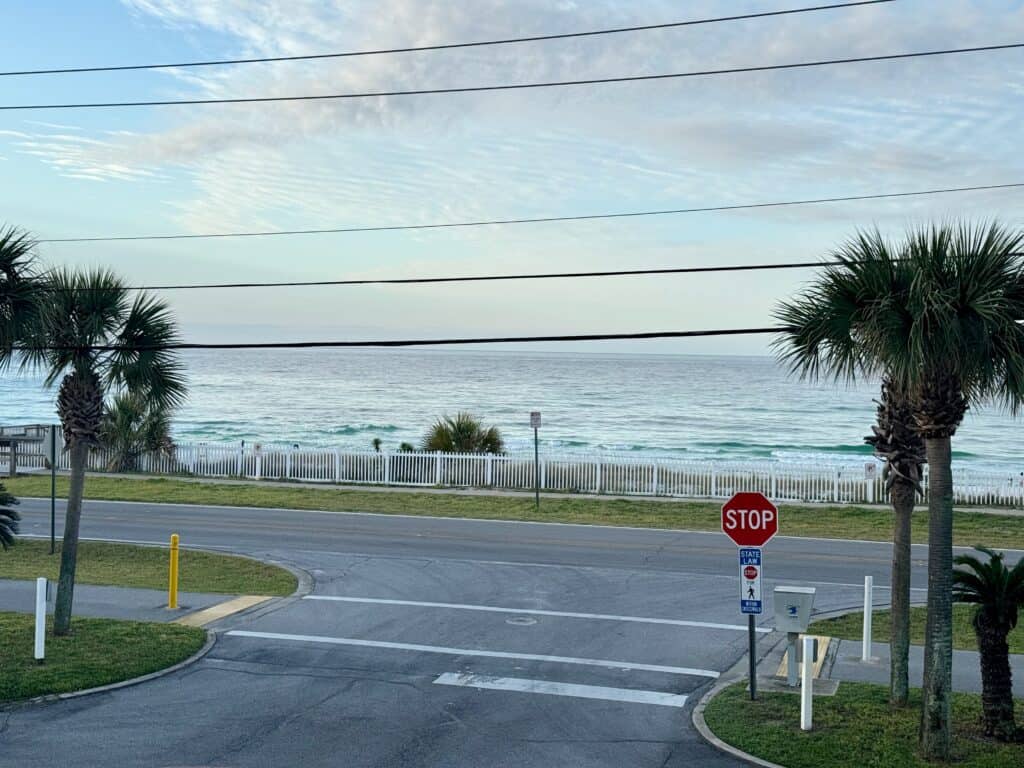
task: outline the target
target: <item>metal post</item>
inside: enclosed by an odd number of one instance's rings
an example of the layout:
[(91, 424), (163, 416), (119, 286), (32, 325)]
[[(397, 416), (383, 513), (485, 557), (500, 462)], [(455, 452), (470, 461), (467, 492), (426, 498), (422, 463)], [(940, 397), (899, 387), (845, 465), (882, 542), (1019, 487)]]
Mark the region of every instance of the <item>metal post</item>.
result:
[(749, 674), (750, 696), (752, 701), (757, 700), (757, 693), (756, 670), (757, 665), (756, 656), (756, 643), (755, 620), (753, 614), (748, 614), (748, 630), (749, 652)]
[(866, 662), (871, 659), (872, 628), (873, 592), (873, 577), (869, 575), (865, 577), (864, 586), (864, 603), (863, 624), (862, 647), (862, 661)]
[(39, 662), (43, 661), (45, 657), (45, 640), (46, 606), (47, 578), (39, 577), (36, 582), (35, 618), (34, 659)]
[(539, 430), (534, 427), (535, 443), (535, 502), (537, 510), (539, 511), (540, 471), (539, 460)]
[(813, 700), (813, 673), (814, 637), (803, 637), (803, 662), (801, 672), (801, 708), (800, 725), (802, 731), (812, 731)]
[(55, 524), (56, 470), (57, 459), (56, 442), (56, 432), (57, 428), (55, 424), (50, 430), (51, 494), (50, 517), (50, 555), (55, 554)]
[(799, 641), (799, 633), (791, 632), (787, 634), (787, 685), (790, 687), (796, 687), (799, 681), (798, 662), (797, 645)]
[(179, 534), (172, 534), (170, 541), (169, 582), (168, 597), (168, 609), (178, 609), (178, 590), (179, 568)]

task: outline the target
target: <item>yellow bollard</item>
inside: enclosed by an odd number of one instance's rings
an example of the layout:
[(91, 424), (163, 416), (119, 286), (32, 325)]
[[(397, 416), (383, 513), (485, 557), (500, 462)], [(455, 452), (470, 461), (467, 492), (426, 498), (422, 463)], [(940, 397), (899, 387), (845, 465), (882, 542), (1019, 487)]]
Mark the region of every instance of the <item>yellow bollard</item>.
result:
[(178, 591), (179, 569), (179, 534), (172, 534), (170, 542), (169, 586), (168, 593), (168, 609), (174, 609), (178, 608)]

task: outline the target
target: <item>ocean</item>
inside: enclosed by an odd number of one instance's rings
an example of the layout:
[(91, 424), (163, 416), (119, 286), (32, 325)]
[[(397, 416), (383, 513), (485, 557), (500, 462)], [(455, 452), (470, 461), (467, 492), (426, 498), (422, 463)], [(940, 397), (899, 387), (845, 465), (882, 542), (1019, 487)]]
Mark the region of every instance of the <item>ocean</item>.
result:
[[(271, 350), (192, 352), (185, 355), (190, 387), (189, 399), (174, 419), (174, 437), (181, 441), (237, 444), (241, 441), (369, 451), (376, 436), (392, 451), (405, 441), (418, 444), (433, 420), (464, 409), (501, 429), (509, 451), (532, 450), (529, 411), (542, 411), (541, 447), (556, 453), (604, 453), (701, 459), (770, 460), (791, 463), (859, 463), (872, 455), (863, 441), (873, 421), (877, 383), (842, 384), (805, 382), (791, 376), (770, 357), (532, 353), (457, 350)], [(1019, 422), (994, 406), (970, 411), (954, 442), (956, 466), (1014, 472), (1024, 471), (1024, 436)], [(40, 377), (7, 372), (0, 377), (0, 424), (54, 422), (54, 390), (43, 389)]]

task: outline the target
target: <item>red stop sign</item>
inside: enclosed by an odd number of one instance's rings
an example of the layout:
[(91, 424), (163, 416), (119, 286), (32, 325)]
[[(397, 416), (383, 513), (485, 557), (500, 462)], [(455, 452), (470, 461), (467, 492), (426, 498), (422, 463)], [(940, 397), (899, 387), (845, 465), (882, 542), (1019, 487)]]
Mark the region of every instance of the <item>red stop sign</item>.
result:
[(722, 508), (722, 529), (738, 546), (761, 547), (778, 532), (778, 508), (767, 499), (763, 494), (755, 492), (742, 492), (734, 495)]
[(744, 568), (744, 577), (749, 580), (755, 580), (758, 574), (758, 571), (756, 567), (749, 565)]

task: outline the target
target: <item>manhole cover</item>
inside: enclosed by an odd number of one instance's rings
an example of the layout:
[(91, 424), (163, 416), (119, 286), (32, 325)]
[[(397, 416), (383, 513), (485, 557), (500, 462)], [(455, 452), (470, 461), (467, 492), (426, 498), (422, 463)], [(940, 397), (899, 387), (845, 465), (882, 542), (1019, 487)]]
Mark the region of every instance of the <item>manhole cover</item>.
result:
[(506, 623), (510, 625), (521, 626), (531, 626), (537, 624), (537, 619), (523, 616), (525, 617), (515, 617), (507, 619)]

